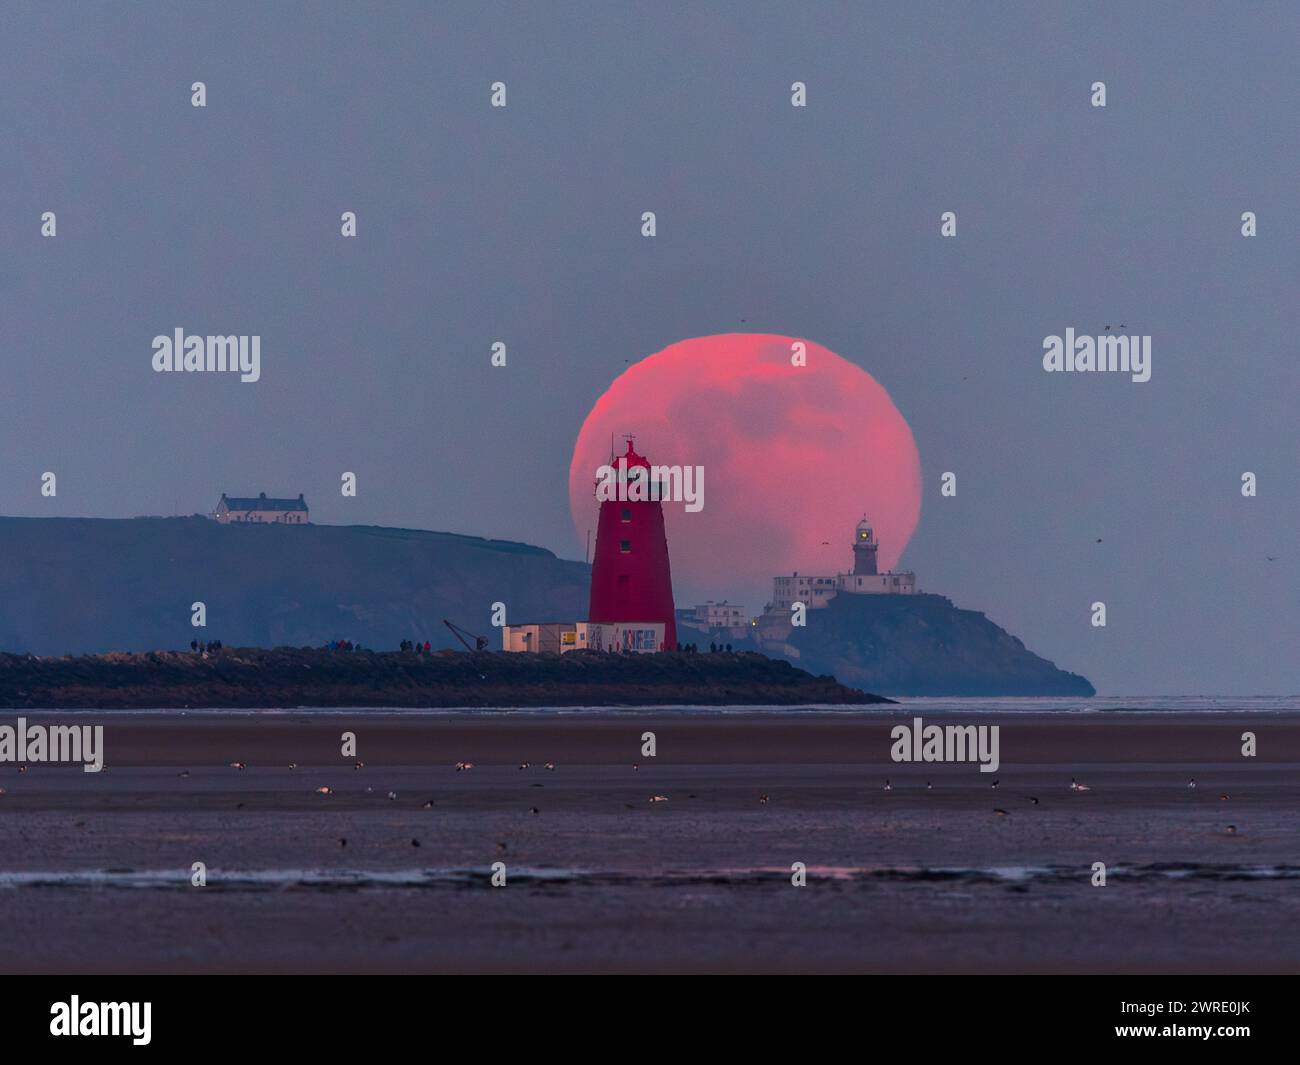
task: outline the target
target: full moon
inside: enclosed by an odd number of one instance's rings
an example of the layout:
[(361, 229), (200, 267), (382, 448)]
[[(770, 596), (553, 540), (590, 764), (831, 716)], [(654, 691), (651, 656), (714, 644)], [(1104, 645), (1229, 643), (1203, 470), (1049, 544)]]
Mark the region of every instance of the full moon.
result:
[(880, 569), (896, 569), (920, 514), (920, 459), (910, 428), (884, 388), (867, 371), (809, 339), (765, 334), (724, 334), (686, 339), (647, 357), (622, 373), (592, 407), (577, 436), (569, 474), (571, 513), (580, 546), (596, 523), (595, 481), (600, 467), (622, 452), (630, 435), (651, 464), (704, 467), (703, 509), (691, 514), (680, 502), (665, 502), (664, 509), (674, 586), (680, 608), (705, 599), (740, 601), (750, 613), (758, 613), (771, 594), (770, 577), (794, 572), (829, 575), (851, 569), (854, 525), (865, 515), (877, 533)]

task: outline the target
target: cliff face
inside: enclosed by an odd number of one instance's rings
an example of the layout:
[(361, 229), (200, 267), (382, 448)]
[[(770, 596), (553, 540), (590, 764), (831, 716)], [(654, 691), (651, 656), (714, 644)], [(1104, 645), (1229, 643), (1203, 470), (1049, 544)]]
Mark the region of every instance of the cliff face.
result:
[[(41, 655), (187, 647), (192, 639), (220, 640), (228, 646), (318, 645), (340, 638), (378, 649), (394, 649), (402, 638), (428, 640), (434, 648), (459, 646), (440, 620), (445, 617), (490, 639), (490, 648), (499, 648), (499, 631), (490, 627), (491, 603), (505, 602), (509, 621), (570, 620), (586, 617), (590, 568), (530, 545), (443, 533), (362, 526), (222, 525), (201, 517), (120, 519), (0, 518), (0, 650)], [(207, 628), (190, 627), (191, 603), (206, 604)]]
[(912, 696), (1092, 696), (1096, 691), (1084, 677), (1064, 671), (1028, 650), (1023, 643), (978, 612), (958, 609), (945, 597), (928, 594), (910, 595), (839, 595), (824, 608), (808, 611), (806, 627), (793, 629), (786, 642), (800, 653), (791, 661), (814, 673), (831, 673), (842, 683), (889, 695)]
[(284, 648), (228, 648), (206, 656), (187, 651), (44, 658), (0, 654), (0, 707), (8, 709), (270, 708), (317, 707), (472, 707), (873, 704), (887, 701), (757, 654), (676, 654), (628, 655), (581, 651), (560, 656), (495, 652), (434, 654), (353, 652)]

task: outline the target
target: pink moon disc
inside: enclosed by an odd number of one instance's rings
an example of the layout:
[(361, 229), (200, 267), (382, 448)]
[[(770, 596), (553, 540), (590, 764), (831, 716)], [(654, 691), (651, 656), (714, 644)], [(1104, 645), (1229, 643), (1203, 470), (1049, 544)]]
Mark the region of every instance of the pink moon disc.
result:
[[(664, 503), (672, 573), (680, 608), (696, 601), (771, 593), (770, 577), (783, 573), (830, 574), (851, 569), (853, 529), (865, 513), (876, 531), (881, 570), (896, 568), (920, 517), (920, 459), (910, 428), (884, 388), (866, 371), (811, 340), (767, 334), (723, 334), (682, 340), (631, 366), (612, 383), (586, 417), (575, 444), (569, 475), (571, 513), (580, 546), (596, 523), (595, 482), (598, 468), (609, 461), (611, 434), (617, 454), (624, 452), (628, 434), (652, 464), (704, 467), (704, 509), (689, 514), (681, 503)], [(791, 362), (799, 344), (805, 345), (806, 366)], [(744, 602), (756, 614), (764, 604)]]

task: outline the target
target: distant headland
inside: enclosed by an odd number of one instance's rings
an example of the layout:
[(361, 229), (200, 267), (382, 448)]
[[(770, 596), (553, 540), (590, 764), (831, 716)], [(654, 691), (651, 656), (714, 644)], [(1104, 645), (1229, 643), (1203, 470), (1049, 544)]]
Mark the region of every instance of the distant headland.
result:
[[(438, 650), (463, 648), (444, 618), (495, 645), (500, 638), (492, 604), (506, 605), (509, 625), (591, 617), (592, 567), (525, 543), (440, 532), (381, 527), (313, 525), (303, 498), (223, 497), (212, 517), (110, 519), (0, 517), (0, 652), (56, 656), (185, 647), (193, 640), (243, 647), (320, 647), (333, 641), (383, 650), (414, 642)], [(892, 696), (1093, 695), (1091, 683), (1044, 660), (979, 612), (960, 609), (942, 596), (918, 593), (911, 573), (875, 573), (875, 533), (864, 523), (853, 533), (854, 572), (833, 577), (797, 574), (775, 578), (772, 608), (756, 619), (733, 604), (708, 604), (676, 617), (681, 632), (665, 642), (754, 651), (865, 690)], [(795, 606), (806, 605), (804, 627), (789, 624)], [(203, 627), (194, 626), (197, 603), (203, 603)], [(500, 694), (502, 705), (532, 705)]]

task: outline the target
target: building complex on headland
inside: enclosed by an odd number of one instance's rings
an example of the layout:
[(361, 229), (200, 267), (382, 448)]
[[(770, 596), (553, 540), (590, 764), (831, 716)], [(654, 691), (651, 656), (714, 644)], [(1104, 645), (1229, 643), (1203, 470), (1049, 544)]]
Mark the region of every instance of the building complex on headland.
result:
[[(661, 501), (663, 493), (655, 490), (643, 498), (602, 499), (600, 503), (587, 621), (508, 625), (503, 628), (504, 651), (559, 652), (581, 649), (604, 651), (655, 652), (678, 648), (668, 549)], [(629, 479), (649, 477), (651, 464), (636, 452), (629, 437), (625, 454), (617, 459), (619, 485), (626, 485)], [(619, 491), (619, 497), (635, 497), (641, 493)]]
[(309, 510), (302, 494), (295, 499), (269, 498), (264, 491), (256, 497), (228, 497), (224, 492), (210, 517), (220, 523), (261, 523), (304, 524), (309, 523)]
[(853, 543), (854, 567), (851, 572), (826, 576), (793, 574), (774, 578), (773, 602), (768, 607), (768, 612), (789, 613), (795, 602), (804, 602), (810, 610), (823, 607), (839, 593), (860, 594), (914, 594), (916, 590), (915, 574), (910, 572), (877, 572), (878, 542), (866, 517), (857, 524)]
[(743, 606), (726, 601), (716, 602), (711, 600), (695, 606), (693, 616), (689, 619), (694, 623), (694, 627), (729, 638), (741, 638), (747, 634), (751, 624)]
[(855, 527), (853, 543), (854, 568), (851, 572), (828, 575), (803, 575), (797, 572), (775, 577), (773, 581), (773, 599), (756, 622), (756, 638), (765, 651), (783, 643), (792, 630), (796, 604), (804, 604), (806, 610), (823, 608), (838, 595), (895, 594), (907, 595), (916, 593), (916, 578), (913, 572), (878, 572), (877, 557), (879, 543), (866, 516)]

